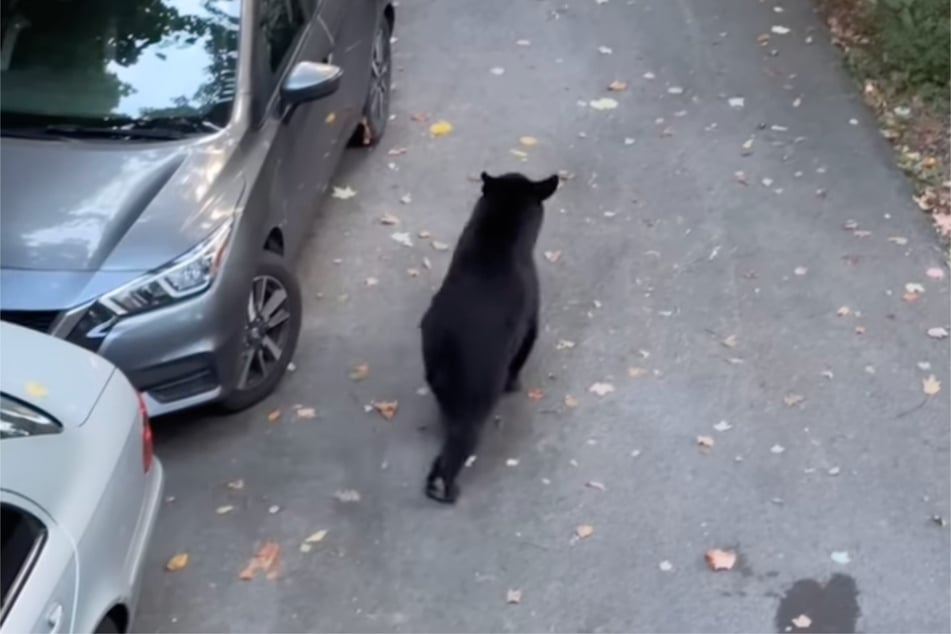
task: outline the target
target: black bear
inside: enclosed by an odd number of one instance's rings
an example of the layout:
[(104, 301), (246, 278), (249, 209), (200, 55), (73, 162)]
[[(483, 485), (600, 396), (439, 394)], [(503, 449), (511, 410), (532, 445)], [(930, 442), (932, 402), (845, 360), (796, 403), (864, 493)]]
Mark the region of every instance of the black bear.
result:
[(517, 172), (494, 177), (482, 172), (482, 193), (459, 239), (443, 284), (435, 295), (421, 323), (423, 356), (426, 380), (436, 398), (442, 414), (445, 437), (440, 454), (435, 458), (426, 481), (426, 495), (443, 503), (454, 503), (460, 491), (455, 478), (476, 447), (481, 427), (492, 412), (503, 391), (518, 391), (518, 376), (538, 336), (539, 284), (533, 253), (543, 222), (543, 202), (555, 192), (560, 181), (557, 175), (536, 182)]

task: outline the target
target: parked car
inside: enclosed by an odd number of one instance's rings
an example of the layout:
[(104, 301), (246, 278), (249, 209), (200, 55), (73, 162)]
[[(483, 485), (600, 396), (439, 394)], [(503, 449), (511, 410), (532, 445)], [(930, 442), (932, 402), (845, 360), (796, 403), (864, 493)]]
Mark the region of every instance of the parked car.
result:
[(3, 211), (0, 251), (0, 319), (65, 338), (114, 362), (142, 393), (152, 416), (215, 401), (228, 410), (245, 409), (273, 391), (291, 360), (301, 325), (301, 296), (293, 268), (311, 220), (348, 142), (369, 146), (379, 141), (388, 123), (394, 8), (387, 0), (2, 0), (2, 99), (0, 103), (0, 207)]
[(145, 555), (162, 500), (163, 468), (153, 453), (152, 436), (144, 403), (124, 375), (106, 360), (73, 344), (12, 324), (0, 323), (0, 456), (0, 538), (3, 544), (0, 553), (0, 632), (125, 632), (134, 615)]

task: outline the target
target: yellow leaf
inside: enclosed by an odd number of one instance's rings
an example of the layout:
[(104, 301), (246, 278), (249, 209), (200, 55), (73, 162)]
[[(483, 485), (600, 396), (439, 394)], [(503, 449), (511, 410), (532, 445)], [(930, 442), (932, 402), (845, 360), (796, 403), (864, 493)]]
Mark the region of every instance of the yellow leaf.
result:
[(522, 136), (519, 140), (522, 145), (529, 147), (537, 145), (538, 141), (536, 138), (529, 136)]
[(577, 537), (583, 539), (589, 537), (593, 534), (594, 530), (591, 525), (584, 524), (576, 527), (575, 534), (576, 532)]
[(331, 112), (326, 116), (325, 120), (325, 124), (332, 124), (336, 120), (336, 116), (335, 112)]
[(310, 552), (314, 544), (317, 544), (323, 541), (328, 532), (325, 528), (310, 535), (300, 544), (300, 552)]
[(47, 388), (43, 385), (34, 381), (30, 381), (26, 383), (25, 388), (26, 393), (29, 397), (38, 399), (46, 396), (48, 392)]
[(433, 137), (443, 136), (449, 134), (453, 129), (452, 124), (444, 120), (440, 120), (433, 123), (430, 127), (430, 132)]
[(166, 570), (170, 572), (176, 572), (182, 570), (188, 565), (189, 557), (188, 553), (180, 553), (171, 557), (166, 564)]
[(278, 409), (271, 411), (268, 415), (268, 422), (275, 422), (280, 419), (281, 415), (281, 411)]
[(941, 382), (933, 375), (930, 376), (922, 380), (923, 390), (926, 395), (931, 396), (938, 394), (941, 388)]

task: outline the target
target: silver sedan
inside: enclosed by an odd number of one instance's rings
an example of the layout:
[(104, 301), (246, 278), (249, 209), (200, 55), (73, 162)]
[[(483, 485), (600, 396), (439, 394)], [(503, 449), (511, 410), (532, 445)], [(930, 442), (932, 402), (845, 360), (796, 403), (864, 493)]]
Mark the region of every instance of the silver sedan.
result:
[(0, 400), (0, 502), (2, 521), (0, 632), (127, 632), (134, 616), (144, 558), (162, 499), (163, 469), (153, 454), (152, 434), (141, 398), (123, 374), (108, 361), (73, 344), (11, 324), (0, 322)]

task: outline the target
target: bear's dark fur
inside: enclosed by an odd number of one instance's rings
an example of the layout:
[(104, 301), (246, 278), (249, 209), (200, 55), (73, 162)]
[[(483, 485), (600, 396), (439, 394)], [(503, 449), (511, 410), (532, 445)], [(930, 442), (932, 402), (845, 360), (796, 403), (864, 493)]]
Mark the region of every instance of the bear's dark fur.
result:
[(436, 501), (454, 503), (459, 491), (456, 479), (465, 462), (475, 449), (482, 425), (492, 412), (503, 391), (518, 391), (518, 375), (531, 351), (538, 329), (539, 285), (533, 252), (543, 221), (543, 204), (558, 188), (558, 175), (534, 182), (518, 172), (492, 177), (482, 172), (482, 195), (460, 237), (444, 281), (421, 322), (423, 355), (427, 381), (441, 409), (445, 435), (442, 451), (433, 463), (426, 482), (426, 494)]

